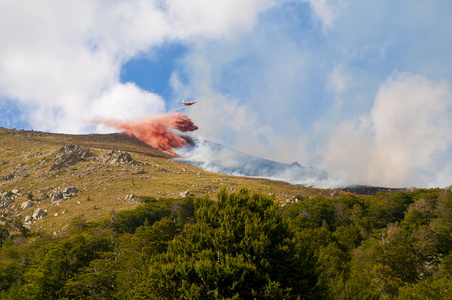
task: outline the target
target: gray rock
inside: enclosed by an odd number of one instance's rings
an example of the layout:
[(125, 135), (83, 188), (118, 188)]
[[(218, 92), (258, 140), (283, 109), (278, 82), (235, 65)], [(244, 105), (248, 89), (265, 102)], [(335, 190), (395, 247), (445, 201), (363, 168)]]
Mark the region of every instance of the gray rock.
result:
[(78, 191), (75, 187), (71, 186), (73, 187), (68, 187), (64, 189), (63, 190), (63, 198), (65, 199), (69, 199), (75, 197), (75, 193)]
[(127, 164), (132, 165), (138, 165), (138, 161), (137, 163), (128, 152), (124, 152), (115, 150), (111, 150), (111, 151), (99, 157), (98, 160), (104, 163), (111, 165)]
[(299, 199), (295, 197), (296, 198), (291, 198), (287, 200), (286, 201), (284, 204), (285, 205), (294, 203), (298, 203), (299, 201)]
[(135, 200), (139, 198), (135, 195), (133, 194), (132, 194), (128, 195), (125, 197), (125, 200)]
[(52, 195), (51, 199), (51, 203), (54, 204), (59, 203), (63, 200), (64, 196), (62, 192), (56, 192), (56, 193)]
[(42, 158), (36, 162), (36, 164), (41, 165), (43, 165), (47, 163), (49, 161), (44, 157)]
[(47, 214), (40, 208), (37, 208), (33, 213), (32, 217), (34, 218), (32, 219), (36, 221), (39, 220)]
[(44, 192), (43, 195), (42, 193), (38, 199), (40, 201), (44, 200), (50, 197), (49, 196), (48, 194)]
[(11, 179), (15, 177), (14, 173), (9, 173), (11, 174), (8, 174), (4, 176), (0, 177), (0, 181), (6, 181)]
[(21, 191), (20, 190), (16, 188), (15, 188), (11, 190), (11, 193), (16, 195), (17, 194)]
[(12, 198), (6, 197), (1, 197), (0, 200), (0, 209), (3, 209), (8, 207), (14, 200)]
[(23, 210), (24, 210), (33, 206), (33, 202), (30, 200), (27, 201), (22, 203), (21, 208)]
[(26, 216), (25, 217), (24, 223), (25, 221), (25, 223), (29, 223), (33, 222), (33, 217), (29, 215), (28, 215)]
[(84, 160), (92, 155), (88, 148), (81, 146), (70, 144), (63, 147), (57, 152), (55, 153), (54, 158), (54, 166), (53, 164), (49, 171), (54, 171), (58, 170), (74, 165), (80, 161)]
[(194, 194), (189, 190), (186, 191), (182, 193), (180, 193), (179, 197), (181, 197), (194, 196)]

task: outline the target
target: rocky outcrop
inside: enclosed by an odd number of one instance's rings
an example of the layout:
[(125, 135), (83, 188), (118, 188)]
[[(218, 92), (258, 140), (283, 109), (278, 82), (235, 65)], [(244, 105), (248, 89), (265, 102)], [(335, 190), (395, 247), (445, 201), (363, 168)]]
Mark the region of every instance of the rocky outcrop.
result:
[(85, 147), (72, 144), (70, 144), (63, 147), (57, 152), (55, 153), (54, 158), (54, 164), (51, 166), (50, 171), (56, 171), (74, 165), (79, 162), (92, 155), (89, 149)]
[(131, 201), (138, 199), (138, 197), (136, 195), (132, 194), (128, 195), (123, 199), (128, 200), (133, 200)]
[(23, 210), (24, 210), (33, 206), (33, 202), (30, 200), (27, 201), (22, 203), (21, 208)]
[(36, 221), (39, 220), (47, 214), (40, 208), (37, 208), (33, 213), (32, 217), (34, 218), (32, 219)]
[(10, 174), (5, 175), (1, 177), (0, 176), (0, 181), (6, 181), (11, 179), (14, 178), (15, 174), (14, 176), (14, 173), (10, 173)]
[(138, 161), (137, 163), (128, 152), (119, 151), (115, 150), (111, 150), (111, 151), (99, 157), (98, 160), (104, 163), (111, 165), (127, 164), (132, 165), (138, 165)]
[(47, 157), (44, 157), (42, 158), (36, 162), (36, 164), (41, 165), (43, 165), (47, 163), (49, 161), (45, 158)]
[(186, 191), (182, 193), (180, 193), (179, 197), (183, 197), (194, 196), (194, 194), (189, 190)]
[(62, 202), (64, 198), (65, 199), (69, 199), (75, 197), (78, 191), (75, 187), (71, 186), (72, 187), (67, 187), (62, 190), (63, 191), (58, 191), (53, 194), (51, 194), (51, 200), (50, 200), (52, 204), (56, 204)]
[(13, 203), (14, 200), (12, 198), (8, 197), (0, 197), (0, 209), (2, 209), (6, 208), (12, 203)]
[(43, 218), (47, 213), (40, 208), (36, 208), (31, 216), (29, 215), (25, 216), (24, 222), (25, 224), (29, 224), (37, 221)]
[(299, 201), (300, 200), (296, 197), (292, 197), (294, 198), (291, 198), (287, 200), (286, 201), (285, 203), (280, 206), (283, 206), (294, 203), (298, 203)]
[(49, 196), (46, 192), (45, 192), (41, 194), (38, 199), (40, 201), (44, 200), (50, 197)]
[(57, 192), (54, 194), (52, 194), (51, 199), (52, 200), (50, 200), (52, 204), (56, 204), (62, 202), (64, 197), (63, 198), (63, 193), (61, 192)]
[(69, 187), (68, 187), (64, 189), (63, 190), (63, 198), (65, 199), (69, 199), (75, 197), (75, 194), (79, 191), (73, 186)]

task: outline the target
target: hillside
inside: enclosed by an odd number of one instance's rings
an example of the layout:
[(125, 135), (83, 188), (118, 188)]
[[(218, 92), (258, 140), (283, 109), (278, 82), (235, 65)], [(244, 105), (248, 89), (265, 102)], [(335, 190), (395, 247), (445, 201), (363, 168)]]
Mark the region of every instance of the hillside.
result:
[[(395, 189), (355, 186), (346, 191), (324, 190), (291, 185), (284, 182), (216, 174), (172, 160), (170, 156), (123, 135), (64, 135), (1, 129), (0, 190), (0, 299), (301, 299), (449, 299), (452, 286), (452, 186), (445, 189)], [(355, 195), (351, 192), (371, 193), (376, 195)]]
[[(235, 192), (246, 186), (251, 192), (274, 194), (276, 199), (283, 203), (297, 195), (313, 197), (319, 195), (327, 196), (345, 194), (343, 191), (323, 190), (293, 185), (278, 181), (223, 175), (202, 170), (193, 166), (171, 160), (171, 156), (147, 145), (136, 139), (120, 134), (100, 134), (78, 135), (57, 134), (0, 128), (0, 215), (13, 215), (24, 221), (27, 219), (27, 226), (34, 230), (42, 230), (48, 232), (58, 232), (75, 218), (81, 216), (88, 221), (97, 220), (109, 216), (112, 211), (119, 211), (132, 209), (140, 203), (140, 196), (175, 198), (187, 192), (200, 197), (208, 194), (214, 197), (221, 188), (225, 187), (227, 191)], [(45, 216), (32, 218), (39, 208), (44, 212)]]

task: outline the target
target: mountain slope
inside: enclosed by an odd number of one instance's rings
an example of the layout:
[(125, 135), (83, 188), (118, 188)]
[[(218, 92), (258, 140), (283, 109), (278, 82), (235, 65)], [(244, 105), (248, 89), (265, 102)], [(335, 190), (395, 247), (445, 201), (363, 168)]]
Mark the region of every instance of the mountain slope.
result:
[[(245, 186), (253, 192), (274, 194), (276, 199), (282, 203), (296, 195), (313, 196), (321, 194), (327, 196), (344, 192), (297, 186), (282, 182), (256, 178), (250, 178), (217, 174), (172, 160), (170, 155), (155, 149), (133, 138), (118, 134), (67, 135), (0, 128), (0, 216), (12, 216), (24, 221), (28, 218), (27, 226), (37, 229), (58, 232), (73, 219), (81, 216), (88, 221), (108, 217), (112, 211), (120, 211), (134, 208), (140, 203), (139, 196), (164, 197), (178, 197), (187, 191), (201, 197), (208, 194), (213, 198), (222, 187), (233, 193)], [(38, 208), (42, 210), (43, 218), (33, 217), (34, 212), (39, 214)]]

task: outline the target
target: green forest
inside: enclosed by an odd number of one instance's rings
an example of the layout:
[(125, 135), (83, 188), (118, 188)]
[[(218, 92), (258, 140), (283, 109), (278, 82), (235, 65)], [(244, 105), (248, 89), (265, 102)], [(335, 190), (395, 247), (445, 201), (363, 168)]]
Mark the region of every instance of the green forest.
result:
[(40, 232), (32, 232), (11, 218), (3, 218), (0, 228), (0, 299), (450, 299), (452, 292), (452, 192), (441, 189), (418, 189), (411, 192), (381, 193), (374, 196), (296, 197), (294, 203), (280, 206), (273, 196), (251, 193), (244, 188), (240, 192), (229, 194), (223, 189), (214, 199), (191, 197), (172, 199), (141, 198), (142, 204), (133, 210), (117, 212), (112, 211), (109, 217), (95, 222), (86, 222), (82, 216), (73, 220), (64, 233), (57, 236)]

